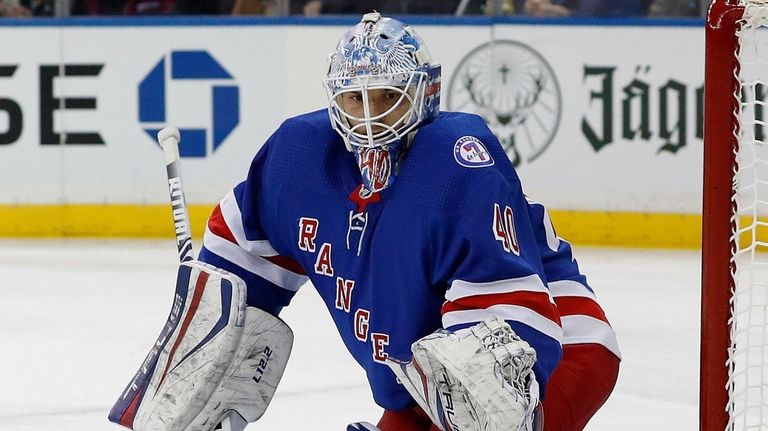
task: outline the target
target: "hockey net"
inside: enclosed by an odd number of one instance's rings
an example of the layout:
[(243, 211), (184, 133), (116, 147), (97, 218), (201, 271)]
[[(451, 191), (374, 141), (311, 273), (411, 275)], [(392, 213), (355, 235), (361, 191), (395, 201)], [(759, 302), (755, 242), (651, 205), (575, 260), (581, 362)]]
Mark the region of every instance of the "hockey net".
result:
[(704, 188), (702, 247), (702, 314), (700, 416), (700, 430), (768, 430), (768, 123), (766, 119), (768, 99), (768, 0), (714, 0), (707, 17), (706, 44)]

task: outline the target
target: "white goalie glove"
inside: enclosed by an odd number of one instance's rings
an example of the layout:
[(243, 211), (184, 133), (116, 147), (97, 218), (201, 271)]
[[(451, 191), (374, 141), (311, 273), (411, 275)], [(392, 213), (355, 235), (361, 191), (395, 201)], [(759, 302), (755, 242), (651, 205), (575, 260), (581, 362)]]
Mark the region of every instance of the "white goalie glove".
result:
[(532, 369), (536, 359), (536, 353), (528, 343), (520, 339), (506, 322), (499, 318), (493, 317), (472, 327), (454, 332), (438, 331), (419, 340), (412, 345), (413, 358), (410, 363), (389, 359), (387, 363), (411, 395), (442, 431), (534, 431), (534, 414), (539, 398), (539, 387)]

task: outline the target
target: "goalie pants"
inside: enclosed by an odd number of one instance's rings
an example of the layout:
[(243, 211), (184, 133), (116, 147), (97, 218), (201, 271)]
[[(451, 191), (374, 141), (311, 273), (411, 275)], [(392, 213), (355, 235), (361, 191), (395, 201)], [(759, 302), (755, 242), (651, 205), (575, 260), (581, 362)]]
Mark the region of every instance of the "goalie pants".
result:
[[(577, 431), (583, 429), (591, 418), (605, 402), (613, 390), (618, 376), (619, 358), (599, 344), (574, 344), (563, 346), (563, 357), (549, 380), (543, 404), (543, 431)], [(383, 431), (440, 431), (433, 425), (428, 416), (416, 405), (413, 409), (396, 411), (386, 409), (377, 426)]]

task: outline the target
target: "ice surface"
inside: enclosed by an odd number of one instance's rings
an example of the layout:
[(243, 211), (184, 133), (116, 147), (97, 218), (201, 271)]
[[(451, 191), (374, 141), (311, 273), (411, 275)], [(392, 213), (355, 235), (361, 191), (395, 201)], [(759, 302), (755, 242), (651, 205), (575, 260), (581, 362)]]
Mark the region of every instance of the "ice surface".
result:
[[(108, 422), (107, 412), (135, 372), (165, 322), (172, 299), (177, 259), (173, 240), (66, 240), (0, 240), (0, 430), (78, 431), (123, 429)], [(697, 430), (700, 255), (694, 251), (604, 249), (576, 247), (576, 254), (617, 333), (624, 358), (616, 391), (586, 430), (670, 430)], [(285, 430), (342, 431), (349, 422), (365, 420), (375, 423), (382, 411), (373, 402), (362, 371), (346, 352), (320, 299), (310, 286), (305, 286), (281, 316), (295, 331), (294, 351), (274, 401), (262, 419), (248, 430)]]

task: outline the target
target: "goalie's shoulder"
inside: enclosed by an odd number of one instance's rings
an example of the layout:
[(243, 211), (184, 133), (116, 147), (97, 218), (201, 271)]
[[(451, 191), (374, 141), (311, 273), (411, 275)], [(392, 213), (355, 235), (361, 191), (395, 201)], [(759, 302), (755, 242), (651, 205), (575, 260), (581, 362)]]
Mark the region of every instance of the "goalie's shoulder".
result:
[(415, 137), (408, 155), (400, 173), (401, 180), (420, 197), (420, 201), (433, 207), (442, 208), (454, 213), (461, 210), (467, 203), (490, 199), (520, 189), (519, 180), (512, 165), (498, 140), (479, 115), (464, 113), (443, 112), (431, 123), (421, 128)]
[(514, 174), (514, 169), (498, 139), (480, 116), (473, 114), (457, 112), (443, 112), (431, 123), (423, 127), (416, 135), (410, 157), (424, 159), (431, 169), (444, 175), (451, 175), (471, 179), (490, 179)]
[(340, 137), (332, 128), (328, 119), (327, 110), (321, 110), (286, 119), (268, 141), (268, 163), (272, 174), (276, 175), (278, 180), (310, 182), (325, 181), (329, 175), (326, 171), (329, 166), (337, 165), (339, 160), (354, 159), (351, 155), (346, 155), (347, 151)]
[(327, 110), (323, 109), (288, 118), (281, 123), (276, 133), (281, 142), (287, 141), (299, 146), (303, 143), (316, 146), (320, 142), (326, 142), (335, 141), (338, 136), (331, 126), (328, 117)]

